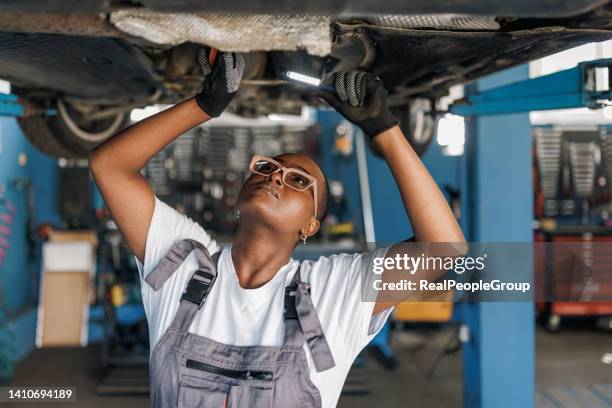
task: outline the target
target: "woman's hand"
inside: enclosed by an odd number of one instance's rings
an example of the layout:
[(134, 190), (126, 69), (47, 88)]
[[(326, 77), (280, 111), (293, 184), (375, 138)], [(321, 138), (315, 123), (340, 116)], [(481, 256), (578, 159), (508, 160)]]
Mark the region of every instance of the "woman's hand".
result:
[(392, 114), (387, 103), (388, 94), (381, 80), (374, 74), (362, 71), (338, 72), (333, 79), (336, 90), (336, 94), (321, 91), (318, 95), (333, 107), (348, 120), (361, 128), (370, 139), (399, 124), (397, 120)]
[(224, 52), (219, 55), (218, 62), (211, 67), (208, 56), (205, 49), (201, 49), (199, 53), (198, 58), (204, 77), (203, 87), (201, 92), (195, 96), (195, 100), (200, 108), (211, 117), (218, 117), (227, 107), (239, 88), (240, 82), (244, 71), (245, 63), (242, 55), (231, 52)]

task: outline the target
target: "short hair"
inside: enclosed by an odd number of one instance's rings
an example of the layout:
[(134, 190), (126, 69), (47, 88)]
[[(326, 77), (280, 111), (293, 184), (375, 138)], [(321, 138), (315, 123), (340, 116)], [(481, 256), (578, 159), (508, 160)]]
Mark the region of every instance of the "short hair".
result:
[(329, 209), (329, 205), (330, 189), (328, 180), (326, 175), (321, 168), (321, 172), (323, 175), (325, 187), (324, 192), (325, 190), (325, 195), (324, 199), (323, 206), (324, 211), (318, 219), (321, 223), (324, 221), (328, 214)]

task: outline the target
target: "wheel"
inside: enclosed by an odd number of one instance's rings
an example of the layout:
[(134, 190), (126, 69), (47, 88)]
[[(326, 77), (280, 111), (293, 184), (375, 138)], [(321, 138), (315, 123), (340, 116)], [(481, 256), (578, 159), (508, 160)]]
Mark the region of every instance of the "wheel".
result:
[(44, 153), (52, 157), (73, 158), (86, 158), (90, 150), (123, 129), (129, 118), (129, 111), (121, 111), (97, 118), (92, 117), (95, 110), (90, 111), (89, 115), (84, 113), (65, 101), (57, 100), (57, 114), (53, 116), (40, 116), (36, 115), (24, 118), (19, 118), (18, 121), (25, 135), (32, 144)]
[[(395, 106), (391, 106), (391, 111), (399, 121), (401, 130), (410, 144), (418, 155), (421, 156), (425, 153), (433, 138), (436, 130), (437, 120), (433, 111), (431, 101), (423, 98), (416, 98), (403, 105)], [(377, 153), (376, 149), (372, 150)]]
[(58, 140), (49, 128), (48, 120), (42, 116), (37, 115), (24, 118), (17, 118), (19, 124), (24, 134), (31, 144), (46, 155), (59, 158), (79, 158), (79, 155), (70, 150)]

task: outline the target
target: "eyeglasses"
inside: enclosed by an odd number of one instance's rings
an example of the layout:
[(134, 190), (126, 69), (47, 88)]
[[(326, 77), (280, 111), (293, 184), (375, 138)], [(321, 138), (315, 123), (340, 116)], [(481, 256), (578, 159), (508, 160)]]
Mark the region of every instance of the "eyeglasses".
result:
[(283, 184), (297, 191), (304, 191), (311, 187), (313, 188), (314, 208), (314, 213), (315, 219), (317, 214), (317, 180), (311, 175), (299, 169), (289, 167), (285, 167), (277, 161), (268, 157), (255, 155), (252, 159), (249, 168), (251, 172), (263, 176), (268, 177), (278, 172), (282, 172), (282, 180)]

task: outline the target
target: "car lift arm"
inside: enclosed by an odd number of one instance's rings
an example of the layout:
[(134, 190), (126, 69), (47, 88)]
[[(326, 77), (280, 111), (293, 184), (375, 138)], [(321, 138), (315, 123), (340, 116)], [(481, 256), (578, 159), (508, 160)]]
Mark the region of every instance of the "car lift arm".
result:
[(612, 97), (612, 58), (579, 63), (576, 67), (551, 74), (518, 82), (469, 95), (451, 105), (449, 109), (451, 113), (463, 116), (507, 114), (543, 110), (562, 109), (588, 107), (593, 109), (600, 108), (609, 104)]

